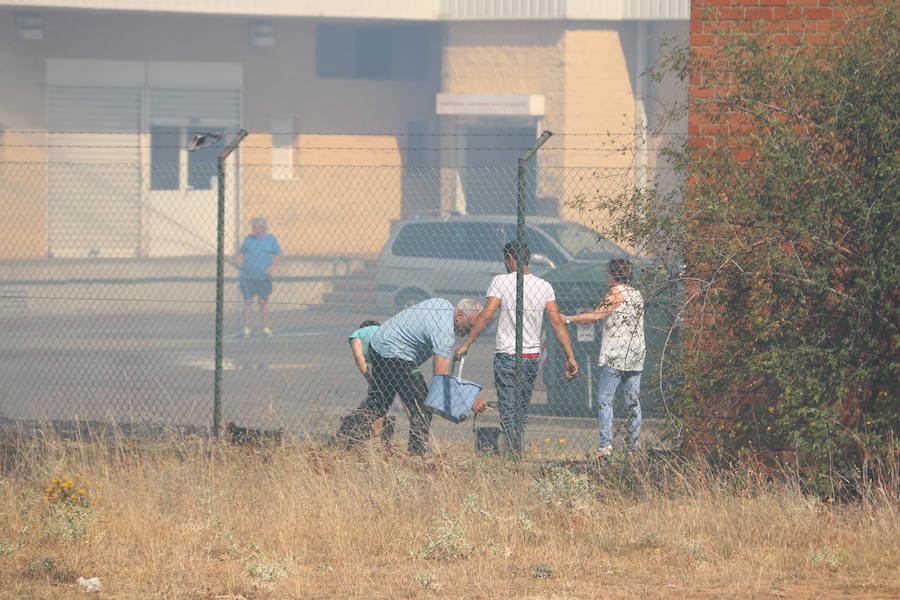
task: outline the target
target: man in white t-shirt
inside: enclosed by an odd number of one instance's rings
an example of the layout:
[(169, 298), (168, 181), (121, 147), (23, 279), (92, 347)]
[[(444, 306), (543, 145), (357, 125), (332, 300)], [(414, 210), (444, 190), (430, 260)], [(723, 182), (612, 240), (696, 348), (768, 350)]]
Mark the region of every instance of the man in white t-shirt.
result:
[(475, 322), (465, 342), (454, 352), (457, 358), (464, 356), (474, 341), (491, 321), (499, 308), (500, 314), (497, 330), (494, 363), (495, 385), (499, 403), (501, 424), (513, 448), (521, 448), (515, 425), (516, 398), (515, 357), (515, 322), (517, 270), (517, 254), (521, 254), (524, 279), (523, 342), (522, 346), (524, 389), (519, 402), (523, 416), (521, 435), (527, 422), (527, 412), (540, 362), (543, 315), (546, 311), (551, 326), (566, 356), (565, 377), (570, 380), (578, 374), (578, 368), (566, 326), (557, 306), (554, 290), (548, 282), (528, 272), (530, 251), (526, 243), (518, 253), (518, 243), (514, 241), (504, 245), (504, 257), (507, 273), (495, 276), (492, 280), (488, 290), (484, 310)]

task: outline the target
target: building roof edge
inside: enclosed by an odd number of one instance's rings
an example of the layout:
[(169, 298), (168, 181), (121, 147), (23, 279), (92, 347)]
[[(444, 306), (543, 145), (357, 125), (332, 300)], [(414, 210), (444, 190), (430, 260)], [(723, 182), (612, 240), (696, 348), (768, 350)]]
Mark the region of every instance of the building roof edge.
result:
[(331, 0), (175, 0), (0, 0), (0, 8), (92, 10), (105, 10), (121, 12), (178, 13), (265, 18), (276, 18), (280, 17), (370, 19), (453, 22), (464, 21), (543, 20), (602, 21), (657, 20), (687, 21), (690, 15), (690, 0), (520, 0), (516, 3), (505, 0), (343, 0), (339, 2)]

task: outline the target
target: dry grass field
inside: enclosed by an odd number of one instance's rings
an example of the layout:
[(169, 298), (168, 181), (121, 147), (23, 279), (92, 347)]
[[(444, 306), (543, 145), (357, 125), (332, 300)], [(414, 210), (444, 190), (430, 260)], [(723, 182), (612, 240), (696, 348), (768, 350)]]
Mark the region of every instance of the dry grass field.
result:
[(89, 443), (55, 437), (6, 434), (0, 456), (0, 598), (45, 599), (87, 597), (76, 579), (99, 577), (103, 587), (94, 597), (108, 599), (467, 599), (510, 598), (536, 600), (735, 598), (757, 599), (900, 598), (900, 517), (896, 487), (866, 490), (861, 500), (833, 504), (802, 493), (789, 476), (773, 480), (743, 472), (715, 473), (695, 464), (646, 456), (615, 456), (601, 463), (583, 463), (532, 453), (521, 462), (475, 455), (469, 448), (449, 448), (422, 460), (377, 448), (348, 452), (302, 441), (271, 449), (235, 447), (202, 440), (135, 441), (124, 437)]

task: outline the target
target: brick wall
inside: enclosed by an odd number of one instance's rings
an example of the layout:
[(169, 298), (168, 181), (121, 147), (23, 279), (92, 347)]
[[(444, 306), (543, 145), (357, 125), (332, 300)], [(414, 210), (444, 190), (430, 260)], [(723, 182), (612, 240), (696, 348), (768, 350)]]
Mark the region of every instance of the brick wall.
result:
[[(731, 152), (734, 157), (752, 170), (754, 153), (751, 134), (760, 132), (745, 114), (730, 110), (724, 101), (739, 90), (726, 76), (715, 83), (705, 79), (697, 65), (713, 65), (726, 36), (735, 33), (758, 35), (765, 40), (762, 51), (779, 52), (778, 48), (805, 48), (812, 52), (819, 48), (840, 44), (842, 28), (851, 20), (871, 16), (878, 0), (692, 0), (689, 44), (696, 59), (689, 77), (688, 143), (692, 153), (697, 159), (707, 152)], [(702, 417), (690, 419), (685, 449), (702, 449), (712, 443), (714, 430), (728, 430), (729, 413), (722, 410), (719, 398), (701, 397), (694, 400), (703, 405)], [(729, 336), (729, 332), (717, 330), (714, 306), (706, 305), (691, 312), (686, 322), (689, 329), (703, 333), (687, 337), (688, 344), (702, 353), (716, 353), (721, 341)], [(737, 227), (721, 232), (707, 224), (694, 228), (691, 233), (699, 240), (709, 240), (718, 235), (736, 235)], [(767, 391), (758, 388), (754, 393), (746, 392), (740, 400), (745, 405), (766, 401)], [(688, 260), (699, 273), (715, 265), (704, 265), (688, 256)], [(691, 387), (691, 373), (686, 373), (686, 386)]]
[[(713, 58), (723, 35), (733, 32), (759, 32), (767, 35), (775, 45), (793, 47), (803, 44), (812, 47), (840, 43), (842, 26), (850, 20), (871, 15), (878, 0), (692, 0), (689, 46), (698, 57)], [(753, 153), (736, 139), (748, 131), (737, 114), (730, 119), (713, 121), (705, 111), (690, 110), (688, 118), (688, 131), (691, 146), (698, 149), (721, 147), (727, 139), (740, 160), (749, 160)], [(712, 89), (704, 85), (703, 79), (695, 74), (689, 80), (688, 97), (692, 104), (728, 92), (721, 89)]]

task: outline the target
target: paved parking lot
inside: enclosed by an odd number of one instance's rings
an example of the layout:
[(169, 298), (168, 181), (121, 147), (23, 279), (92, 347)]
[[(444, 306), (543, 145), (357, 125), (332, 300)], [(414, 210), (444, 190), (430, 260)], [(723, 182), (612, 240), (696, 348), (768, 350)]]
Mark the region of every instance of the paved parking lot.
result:
[[(92, 301), (75, 314), (34, 316), (22, 315), (4, 320), (4, 335), (0, 341), (0, 417), (33, 420), (63, 419), (138, 421), (205, 427), (211, 423), (214, 369), (214, 312), (160, 312), (152, 306), (129, 306), (129, 311), (116, 310), (120, 304), (105, 306)], [(323, 436), (335, 430), (341, 416), (362, 401), (366, 387), (352, 360), (345, 337), (370, 314), (341, 311), (276, 309), (272, 318), (277, 334), (272, 338), (239, 339), (235, 334), (234, 304), (228, 304), (223, 368), (223, 421), (261, 428), (283, 428), (298, 435)], [(540, 444), (590, 448), (596, 441), (595, 419), (553, 416), (539, 377), (532, 408), (528, 440)], [(484, 386), (483, 397), (494, 400), (491, 360), (493, 339), (485, 335), (473, 347), (466, 361), (464, 377)], [(457, 425), (435, 418), (434, 435), (437, 440), (472, 441), (471, 421)], [(398, 401), (392, 409), (398, 416), (398, 441), (405, 438), (406, 418)], [(488, 426), (497, 424), (496, 413), (486, 415), (478, 424)], [(431, 361), (423, 365), (423, 375), (430, 381)]]

